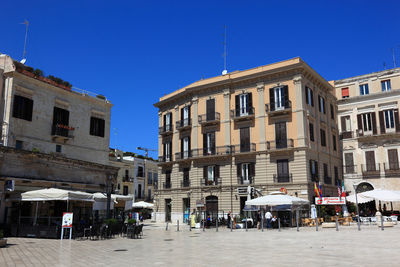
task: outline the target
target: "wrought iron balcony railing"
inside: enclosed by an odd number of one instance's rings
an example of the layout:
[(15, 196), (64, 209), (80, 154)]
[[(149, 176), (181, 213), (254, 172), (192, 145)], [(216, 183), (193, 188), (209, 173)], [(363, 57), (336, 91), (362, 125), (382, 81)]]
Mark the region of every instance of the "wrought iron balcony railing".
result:
[(293, 148), (294, 146), (294, 140), (292, 139), (281, 139), (283, 140), (268, 141), (266, 142), (267, 150), (280, 150), (284, 149)]
[(199, 124), (203, 125), (210, 124), (219, 123), (220, 121), (220, 113), (216, 112), (215, 113), (211, 113), (203, 114), (198, 116), (198, 120)]
[(185, 119), (184, 119), (177, 121), (176, 122), (176, 129), (179, 130), (180, 130), (191, 127), (191, 119), (189, 118)]
[(250, 176), (251, 177), (244, 177), (240, 176), (239, 178), (238, 176), (238, 184), (245, 185), (249, 185), (254, 183), (254, 177)]
[(242, 153), (255, 152), (256, 150), (256, 144), (254, 143), (246, 143), (248, 144), (233, 145), (232, 148), (232, 153), (239, 154), (237, 153)]
[(285, 173), (281, 174), (275, 174), (273, 175), (274, 183), (292, 183), (293, 181), (292, 177), (292, 173)]
[(159, 134), (163, 135), (166, 134), (171, 134), (173, 130), (173, 124), (168, 124), (164, 125), (160, 127), (159, 128)]
[(292, 104), (290, 100), (286, 100), (282, 99), (281, 101), (276, 101), (265, 105), (266, 109), (266, 112), (271, 115), (273, 114), (271, 113), (276, 113), (287, 112), (291, 110), (292, 108)]

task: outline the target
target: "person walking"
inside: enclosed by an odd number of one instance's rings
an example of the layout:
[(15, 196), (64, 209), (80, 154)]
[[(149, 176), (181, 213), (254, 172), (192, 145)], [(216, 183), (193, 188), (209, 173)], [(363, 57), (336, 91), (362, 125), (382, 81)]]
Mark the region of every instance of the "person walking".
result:
[(271, 226), (272, 213), (268, 210), (265, 215), (265, 217), (267, 221), (267, 229), (272, 227)]
[(230, 228), (231, 226), (231, 213), (229, 210), (227, 217), (227, 227)]

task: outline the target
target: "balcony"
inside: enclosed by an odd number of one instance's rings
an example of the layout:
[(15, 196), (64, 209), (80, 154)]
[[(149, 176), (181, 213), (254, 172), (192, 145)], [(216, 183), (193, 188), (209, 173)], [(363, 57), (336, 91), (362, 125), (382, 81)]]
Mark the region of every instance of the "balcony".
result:
[(167, 156), (163, 155), (164, 156), (159, 156), (158, 161), (162, 163), (167, 163), (172, 161), (172, 157), (171, 156)]
[(351, 131), (344, 131), (346, 132), (341, 132), (340, 134), (340, 138), (341, 140), (345, 139), (349, 139), (353, 138), (353, 132)]
[(256, 145), (255, 143), (251, 143), (248, 145), (241, 144), (239, 145), (233, 145), (232, 148), (232, 153), (236, 154), (243, 153), (247, 153), (256, 152)]
[(332, 184), (332, 177), (326, 176), (324, 176), (324, 184)]
[(224, 156), (232, 154), (232, 150), (231, 146), (218, 146), (220, 147), (215, 147), (198, 149), (194, 149), (191, 151), (192, 157), (199, 157), (218, 156)]
[(254, 107), (247, 107), (247, 108), (231, 110), (231, 117), (232, 117), (234, 121), (241, 121), (254, 119), (255, 114), (254, 109)]
[(221, 178), (215, 178), (212, 180), (206, 179), (202, 179), (202, 186), (216, 186), (221, 185)]
[(56, 125), (52, 125), (52, 129), (51, 134), (53, 139), (60, 139), (64, 141), (66, 141), (72, 138), (73, 138), (73, 134), (74, 128), (66, 125), (58, 124), (54, 124)]
[(134, 180), (134, 178), (133, 177), (125, 176), (122, 178), (123, 183), (124, 182), (133, 182)]
[(357, 173), (357, 166), (355, 165), (345, 165), (344, 167), (343, 165), (343, 170), (344, 174), (353, 174)]
[(394, 128), (389, 129), (385, 129), (385, 132), (381, 133), (380, 127), (377, 127), (375, 132), (373, 131), (365, 131), (362, 129), (357, 129), (355, 132), (355, 134), (359, 140), (366, 140), (364, 141), (374, 140), (377, 138), (382, 138), (382, 139), (390, 137), (398, 137), (400, 133), (400, 132), (396, 132)]
[(275, 102), (268, 104), (265, 105), (266, 109), (266, 113), (270, 116), (274, 116), (281, 115), (289, 114), (292, 110), (292, 105), (290, 100), (286, 100), (288, 101), (282, 101), (281, 103)]
[(175, 153), (175, 159), (176, 161), (181, 160), (190, 159), (192, 154), (191, 151), (182, 151), (184, 152), (179, 152)]
[(314, 182), (319, 182), (319, 177), (318, 173), (311, 173), (310, 177), (311, 175), (311, 181)]
[(189, 117), (188, 119), (184, 119), (182, 120), (176, 121), (176, 130), (182, 131), (180, 130), (190, 129), (191, 127), (191, 120)]
[(203, 114), (198, 116), (198, 121), (200, 125), (205, 126), (217, 124), (221, 123), (220, 122), (220, 113), (216, 112), (217, 113), (213, 113)]
[(171, 182), (164, 182), (163, 185), (163, 189), (171, 189)]
[(268, 141), (266, 143), (267, 150), (274, 151), (278, 151), (286, 150), (294, 148), (294, 143), (293, 139), (282, 139), (284, 140)]
[(254, 177), (248, 177), (246, 178), (241, 176), (239, 177), (238, 178), (238, 184), (243, 185), (249, 185), (254, 183)]
[(400, 177), (400, 166), (398, 162), (393, 162), (395, 163), (384, 163), (385, 177)]
[(188, 179), (184, 179), (186, 180), (181, 181), (181, 188), (186, 188), (190, 187), (190, 180)]
[(275, 174), (273, 175), (274, 183), (292, 183), (293, 181), (292, 177), (292, 173), (284, 173), (280, 174)]
[(362, 174), (363, 178), (380, 178), (380, 164), (378, 163), (374, 164), (363, 164), (361, 165), (362, 169)]
[(164, 125), (161, 127), (159, 127), (159, 134), (161, 135), (165, 135), (172, 134), (173, 130), (173, 125), (171, 124), (167, 124), (169, 125)]

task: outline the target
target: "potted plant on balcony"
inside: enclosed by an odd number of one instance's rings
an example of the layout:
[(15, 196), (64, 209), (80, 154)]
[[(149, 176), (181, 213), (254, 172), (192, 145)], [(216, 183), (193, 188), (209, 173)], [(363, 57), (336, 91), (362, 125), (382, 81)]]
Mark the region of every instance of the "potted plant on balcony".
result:
[(0, 247), (5, 247), (7, 244), (7, 239), (5, 239), (3, 233), (4, 233), (2, 228), (1, 230), (0, 228)]

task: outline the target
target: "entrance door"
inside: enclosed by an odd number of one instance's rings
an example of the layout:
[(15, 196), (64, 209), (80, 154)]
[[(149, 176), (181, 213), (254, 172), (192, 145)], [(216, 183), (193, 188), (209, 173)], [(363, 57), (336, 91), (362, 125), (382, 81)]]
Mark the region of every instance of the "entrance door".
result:
[(165, 199), (165, 221), (167, 222), (171, 222), (171, 199)]
[(207, 216), (211, 216), (210, 217), (212, 221), (217, 218), (218, 214), (218, 197), (216, 196), (209, 196), (207, 197), (206, 198), (206, 206)]
[(286, 122), (280, 122), (275, 124), (275, 131), (276, 143), (276, 147), (277, 149), (282, 148), (287, 148), (287, 139), (286, 126)]
[(206, 103), (206, 120), (209, 121), (214, 121), (215, 119), (215, 99), (208, 99)]
[(249, 127), (245, 128), (240, 128), (240, 152), (249, 152), (250, 150), (250, 132)]
[(190, 215), (190, 198), (183, 198), (183, 210), (184, 216), (183, 220), (184, 218), (184, 223), (187, 223), (189, 219)]

